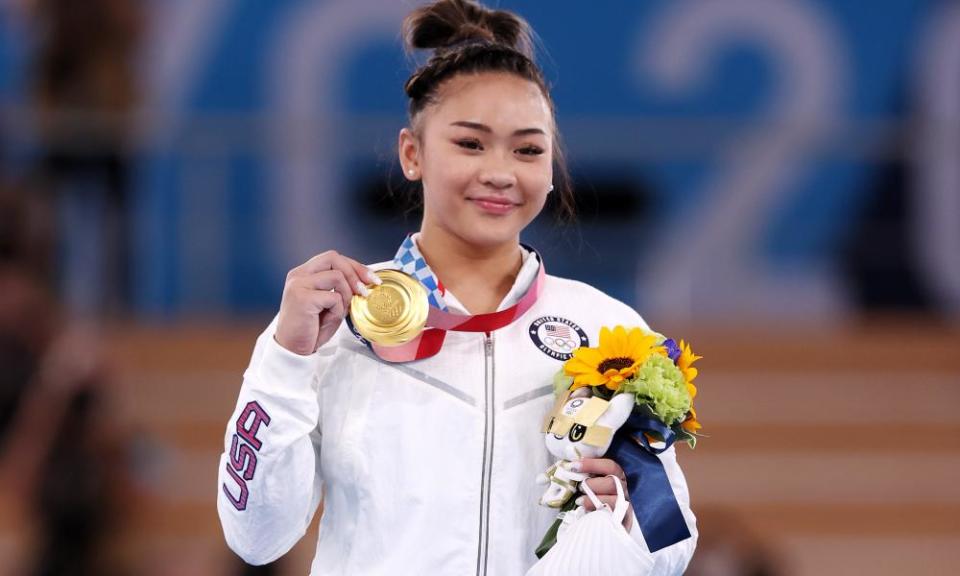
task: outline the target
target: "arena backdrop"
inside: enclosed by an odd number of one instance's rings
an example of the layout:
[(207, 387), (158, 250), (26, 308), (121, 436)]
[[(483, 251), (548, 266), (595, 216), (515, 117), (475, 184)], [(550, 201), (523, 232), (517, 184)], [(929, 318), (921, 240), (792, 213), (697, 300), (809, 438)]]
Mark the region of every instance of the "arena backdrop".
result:
[[(655, 318), (836, 323), (866, 310), (908, 309), (960, 314), (960, 3), (928, 0), (845, 1), (815, 0), (634, 1), (552, 2), (513, 0), (498, 3), (527, 17), (542, 39), (541, 61), (551, 83), (581, 205), (580, 226), (566, 230), (541, 217), (526, 239), (543, 251), (549, 272), (587, 280)], [(137, 61), (142, 93), (134, 167), (132, 246), (134, 312), (145, 318), (175, 318), (191, 314), (267, 313), (277, 308), (284, 271), (318, 251), (333, 248), (366, 261), (387, 259), (418, 217), (403, 210), (404, 183), (395, 160), (396, 133), (406, 122), (402, 85), (415, 63), (402, 53), (398, 23), (415, 2), (390, 0), (232, 2), (225, 0), (165, 0), (150, 2), (146, 45)], [(0, 12), (0, 102), (8, 118), (27, 105), (28, 33), (4, 0)], [(31, 138), (10, 130), (0, 141), (11, 165), (29, 163)], [(97, 232), (90, 223), (77, 237)]]

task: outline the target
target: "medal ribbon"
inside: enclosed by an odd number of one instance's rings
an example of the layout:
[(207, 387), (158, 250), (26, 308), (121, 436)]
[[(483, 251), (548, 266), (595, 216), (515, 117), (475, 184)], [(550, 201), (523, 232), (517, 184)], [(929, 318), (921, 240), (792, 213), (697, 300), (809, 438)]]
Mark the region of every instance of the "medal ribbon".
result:
[(393, 262), (396, 267), (417, 279), (428, 291), (430, 304), (425, 329), (411, 341), (397, 346), (388, 346), (370, 342), (360, 336), (347, 315), (346, 319), (352, 332), (382, 360), (394, 363), (414, 361), (436, 355), (442, 347), (447, 331), (474, 332), (491, 332), (509, 324), (532, 307), (542, 292), (545, 281), (545, 267), (539, 254), (530, 247), (523, 245), (539, 262), (537, 276), (525, 293), (516, 304), (504, 310), (485, 314), (471, 315), (449, 312), (443, 300), (443, 289), (418, 250), (412, 236), (408, 236), (398, 251)]

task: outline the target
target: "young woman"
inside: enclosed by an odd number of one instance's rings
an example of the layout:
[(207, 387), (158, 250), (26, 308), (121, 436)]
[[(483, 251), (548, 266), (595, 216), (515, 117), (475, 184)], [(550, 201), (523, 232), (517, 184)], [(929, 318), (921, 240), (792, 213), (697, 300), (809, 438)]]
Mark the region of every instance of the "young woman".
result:
[[(435, 50), (431, 59), (408, 80), (410, 124), (399, 134), (399, 158), (407, 179), (422, 184), (424, 214), (420, 231), (404, 241), (394, 260), (371, 268), (401, 268), (418, 278), (429, 291), (431, 306), (467, 321), (468, 328), (427, 331), (418, 345), (392, 357), (359, 339), (345, 320), (354, 295), (364, 296), (380, 281), (370, 268), (334, 251), (323, 252), (288, 273), (278, 316), (258, 339), (227, 434), (220, 465), (218, 510), (229, 546), (250, 563), (267, 563), (284, 554), (304, 533), (322, 497), (324, 509), (312, 574), (522, 574), (537, 561), (534, 551), (557, 512), (537, 504), (543, 489), (534, 478), (552, 464), (540, 427), (553, 402), (551, 379), (574, 346), (594, 345), (601, 326), (647, 326), (631, 308), (585, 284), (546, 275), (538, 253), (520, 244), (520, 233), (540, 212), (550, 194), (559, 194), (561, 207), (572, 207), (571, 189), (553, 175), (563, 173), (552, 100), (540, 70), (532, 59), (531, 34), (524, 20), (509, 12), (488, 10), (468, 0), (443, 0), (414, 10), (403, 24), (410, 48)], [(632, 513), (627, 514), (623, 526), (653, 562), (655, 574), (682, 574), (693, 552), (697, 533), (683, 477), (672, 449), (660, 456), (691, 537), (651, 553)], [(616, 500), (612, 474), (624, 479), (623, 470), (611, 459), (584, 459), (580, 470), (598, 476), (587, 481), (606, 503)]]

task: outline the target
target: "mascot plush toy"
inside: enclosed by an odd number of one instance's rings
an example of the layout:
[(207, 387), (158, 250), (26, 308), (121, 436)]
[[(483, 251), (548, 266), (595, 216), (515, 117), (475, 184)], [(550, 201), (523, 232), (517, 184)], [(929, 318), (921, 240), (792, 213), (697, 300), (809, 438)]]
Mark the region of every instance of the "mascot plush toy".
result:
[(608, 401), (593, 395), (590, 387), (583, 387), (561, 396), (544, 423), (545, 444), (549, 452), (558, 459), (548, 470), (537, 477), (538, 483), (548, 485), (540, 501), (542, 505), (560, 509), (557, 519), (548, 531), (537, 550), (538, 557), (542, 557), (556, 541), (557, 536), (567, 526), (585, 513), (583, 506), (576, 506), (572, 496), (578, 491), (579, 483), (587, 478), (586, 474), (570, 470), (569, 466), (574, 461), (584, 458), (601, 458), (610, 446), (614, 434), (629, 418), (635, 403), (633, 394), (618, 394)]

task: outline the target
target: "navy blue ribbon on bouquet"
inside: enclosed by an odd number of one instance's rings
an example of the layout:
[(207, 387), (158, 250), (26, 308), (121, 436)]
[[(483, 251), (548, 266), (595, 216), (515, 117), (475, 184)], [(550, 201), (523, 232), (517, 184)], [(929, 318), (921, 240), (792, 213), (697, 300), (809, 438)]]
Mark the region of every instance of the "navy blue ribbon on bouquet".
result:
[[(686, 539), (691, 535), (662, 463), (657, 455), (671, 446), (677, 438), (674, 432), (658, 420), (640, 411), (635, 411), (615, 434), (607, 454), (622, 467), (626, 476), (631, 501), (638, 524), (650, 551), (654, 552)], [(666, 446), (659, 448), (652, 447), (643, 432), (652, 432), (665, 440)]]

